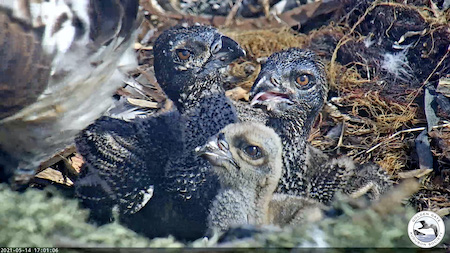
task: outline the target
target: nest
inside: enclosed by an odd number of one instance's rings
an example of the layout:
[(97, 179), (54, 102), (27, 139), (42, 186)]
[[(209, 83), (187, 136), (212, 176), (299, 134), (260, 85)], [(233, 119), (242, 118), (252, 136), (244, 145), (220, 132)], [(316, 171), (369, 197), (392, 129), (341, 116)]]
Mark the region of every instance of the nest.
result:
[[(450, 212), (450, 134), (448, 122), (442, 121), (429, 133), (434, 172), (420, 167), (421, 154), (417, 154), (415, 141), (420, 132), (427, 128), (427, 120), (424, 110), (424, 86), (429, 85), (434, 86), (450, 72), (449, 50), (450, 32), (448, 25), (450, 10), (440, 10), (433, 1), (407, 1), (408, 3), (345, 0), (339, 1), (341, 5), (321, 8), (320, 2), (302, 6), (278, 17), (281, 21), (274, 18), (241, 19), (230, 25), (234, 17), (210, 18), (162, 12), (152, 7), (150, 1), (143, 1), (142, 6), (148, 12), (139, 37), (140, 43), (137, 47), (142, 73), (152, 66), (152, 45), (157, 36), (165, 29), (175, 24), (200, 22), (218, 27), (225, 34), (236, 40), (247, 52), (247, 57), (231, 65), (231, 75), (235, 78), (226, 84), (227, 94), (234, 99), (248, 100), (248, 93), (266, 57), (277, 51), (291, 47), (300, 47), (315, 51), (326, 65), (327, 75), (330, 90), (327, 103), (317, 119), (309, 139), (312, 145), (327, 153), (335, 155), (346, 154), (361, 163), (374, 162), (384, 168), (395, 181), (410, 177), (419, 177), (423, 187), (411, 200), (420, 211), (424, 209), (438, 211), (445, 215)], [(298, 19), (310, 30), (303, 35), (301, 26), (295, 26), (297, 30), (292, 29), (293, 16), (307, 12)], [(325, 15), (332, 16), (324, 26), (314, 27), (313, 21)], [(449, 113), (438, 106), (435, 113), (443, 119), (448, 119)], [(256, 29), (267, 23), (267, 29)], [(61, 166), (61, 161), (55, 167)]]
[[(446, 22), (450, 12), (440, 12), (433, 7), (409, 5), (376, 1), (347, 5), (353, 7), (347, 15), (336, 21), (305, 34), (301, 34), (285, 28), (245, 31), (227, 28), (222, 31), (237, 41), (247, 50), (249, 56), (243, 61), (234, 65), (231, 72), (242, 80), (234, 85), (248, 91), (256, 78), (262, 59), (279, 50), (291, 47), (307, 48), (316, 52), (327, 65), (327, 74), (330, 87), (329, 100), (316, 123), (309, 140), (316, 147), (327, 153), (347, 155), (361, 163), (374, 162), (383, 167), (395, 181), (406, 177), (402, 173), (419, 170), (419, 156), (416, 152), (414, 142), (420, 132), (425, 128), (427, 120), (423, 111), (423, 87), (427, 84), (435, 84), (449, 72), (448, 49), (450, 42), (449, 32)], [(448, 126), (441, 122), (441, 126), (429, 133), (432, 138), (431, 149), (434, 155), (435, 172), (422, 177), (424, 188), (413, 199), (419, 210), (426, 209), (439, 210), (450, 206), (448, 167), (450, 163), (448, 156)], [(445, 119), (446, 113), (438, 110), (438, 115)], [(423, 176), (417, 173), (411, 173), (408, 177)], [(254, 72), (248, 73), (249, 65)]]

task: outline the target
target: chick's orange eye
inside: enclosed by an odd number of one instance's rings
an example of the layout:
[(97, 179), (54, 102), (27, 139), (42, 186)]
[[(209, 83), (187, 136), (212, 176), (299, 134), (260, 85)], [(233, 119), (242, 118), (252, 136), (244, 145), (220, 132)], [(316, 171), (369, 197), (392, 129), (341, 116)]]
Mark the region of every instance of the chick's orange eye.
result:
[(177, 49), (177, 53), (176, 51), (178, 57), (182, 60), (186, 60), (190, 57), (191, 53), (187, 50), (183, 49)]
[(310, 80), (309, 79), (308, 75), (304, 74), (296, 78), (296, 81), (299, 85), (304, 86), (308, 84)]

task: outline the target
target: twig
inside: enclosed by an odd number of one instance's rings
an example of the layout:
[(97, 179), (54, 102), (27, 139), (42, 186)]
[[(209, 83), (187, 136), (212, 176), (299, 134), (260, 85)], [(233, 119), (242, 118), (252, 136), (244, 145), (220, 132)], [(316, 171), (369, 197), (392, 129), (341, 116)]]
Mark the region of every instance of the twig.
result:
[(335, 149), (336, 149), (343, 146), (343, 139), (345, 131), (346, 126), (345, 121), (345, 119), (342, 123), (342, 127), (340, 135), (338, 142), (338, 143)]
[(408, 109), (410, 106), (417, 97), (420, 92), (424, 86), (428, 83), (429, 80), (436, 71), (444, 61), (447, 57), (450, 51), (450, 44), (447, 49), (447, 51), (438, 63), (433, 70), (426, 79), (421, 86), (417, 89), (415, 94), (413, 98), (411, 100), (407, 107)]
[(64, 149), (64, 150), (45, 161), (40, 164), (38, 170), (37, 168), (37, 173), (38, 173), (53, 165), (62, 160), (61, 157), (66, 157), (76, 152), (76, 148), (75, 145), (72, 145), (68, 147)]
[[(283, 21), (282, 23), (274, 22), (270, 19), (264, 16), (255, 18), (245, 18), (240, 22), (236, 23), (234, 28), (248, 29), (275, 28), (282, 28), (295, 25), (302, 24), (320, 15), (329, 14), (339, 9), (341, 5), (339, 0), (332, 0), (328, 1), (315, 2), (299, 6), (288, 11), (281, 13), (278, 18)], [(231, 10), (228, 17), (224, 17), (226, 16), (201, 16), (176, 13), (169, 11), (162, 13), (155, 8), (151, 3), (153, 1), (141, 1), (144, 8), (147, 11), (151, 14), (157, 16), (167, 23), (174, 25), (182, 21), (190, 23), (200, 23), (217, 27), (220, 27), (225, 25), (228, 18), (230, 19), (229, 24), (234, 17)], [(237, 1), (233, 7), (237, 6)]]
[(445, 54), (438, 63), (430, 74), (424, 82), (424, 84), (420, 87), (423, 87), (428, 81), (440, 66), (444, 61), (447, 57), (450, 51), (450, 44), (447, 49), (447, 52)]
[[(342, 45), (346, 43), (351, 40), (350, 35), (354, 33), (355, 29), (361, 24), (366, 17), (375, 7), (379, 5), (380, 0), (378, 0), (374, 2), (373, 1), (372, 5), (367, 8), (365, 12), (352, 27), (349, 32), (342, 37), (337, 44), (333, 52), (330, 64), (330, 73), (335, 73), (334, 68), (335, 70), (335, 64), (337, 56), (338, 51)], [(330, 79), (332, 87), (333, 86), (335, 85), (335, 78), (334, 74), (333, 75)]]
[(269, 0), (261, 0), (260, 2), (263, 7), (264, 13), (266, 18), (269, 18), (270, 16), (270, 4)]
[(237, 12), (241, 5), (243, 1), (244, 0), (238, 0), (233, 6), (230, 12), (226, 18), (225, 23), (224, 25), (227, 26), (231, 25), (232, 21), (236, 15)]
[[(395, 137), (403, 133), (407, 133), (411, 132), (422, 131), (426, 129), (426, 127), (417, 127), (419, 128), (415, 128), (403, 130), (397, 132), (390, 136), (385, 140), (379, 143), (366, 151), (364, 152), (367, 154), (371, 152), (382, 145), (388, 142)], [(442, 128), (446, 127), (450, 127), (450, 123), (447, 123), (445, 124), (432, 127), (432, 129)]]

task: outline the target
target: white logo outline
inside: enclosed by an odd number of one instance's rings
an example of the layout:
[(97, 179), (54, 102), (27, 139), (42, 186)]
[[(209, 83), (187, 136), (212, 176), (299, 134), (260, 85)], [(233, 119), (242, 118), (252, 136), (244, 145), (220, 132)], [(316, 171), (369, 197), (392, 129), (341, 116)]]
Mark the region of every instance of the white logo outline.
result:
[(445, 226), (443, 221), (441, 217), (437, 214), (431, 211), (422, 211), (415, 214), (410, 220), (408, 224), (408, 234), (411, 241), (417, 246), (421, 248), (430, 248), (434, 247), (440, 243), (443, 239), (445, 234)]

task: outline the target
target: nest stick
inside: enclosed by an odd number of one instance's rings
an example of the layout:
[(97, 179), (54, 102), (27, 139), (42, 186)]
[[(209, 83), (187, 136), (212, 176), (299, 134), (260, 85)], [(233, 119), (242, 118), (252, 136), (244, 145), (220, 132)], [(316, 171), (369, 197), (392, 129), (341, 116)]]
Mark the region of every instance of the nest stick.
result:
[(226, 18), (225, 22), (225, 26), (228, 26), (227, 27), (231, 25), (232, 21), (236, 15), (237, 12), (241, 5), (243, 1), (244, 0), (238, 0), (234, 5), (231, 10), (227, 17)]
[[(426, 129), (426, 127), (417, 127), (419, 128), (415, 128), (403, 130), (397, 132), (390, 136), (385, 140), (379, 143), (366, 151), (364, 152), (367, 154), (371, 152), (382, 145), (388, 142), (395, 137), (403, 133), (407, 133), (411, 132), (422, 131)], [(446, 127), (450, 127), (450, 123), (447, 123), (445, 124), (432, 127), (432, 129), (434, 129)]]

